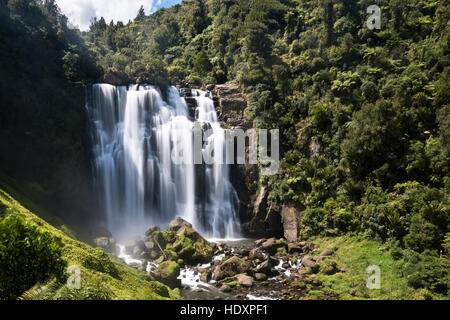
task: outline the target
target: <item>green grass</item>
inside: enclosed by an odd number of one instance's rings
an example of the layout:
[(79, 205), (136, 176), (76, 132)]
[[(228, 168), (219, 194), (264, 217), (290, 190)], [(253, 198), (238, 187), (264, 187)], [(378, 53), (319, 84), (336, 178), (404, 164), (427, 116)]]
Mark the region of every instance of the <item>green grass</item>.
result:
[[(331, 258), (337, 261), (341, 272), (331, 275), (326, 275), (319, 272), (319, 278), (326, 289), (331, 290), (343, 299), (363, 299), (386, 300), (413, 300), (430, 298), (437, 299), (441, 299), (445, 297), (434, 295), (430, 296), (429, 291), (415, 290), (407, 285), (407, 280), (400, 274), (402, 260), (395, 261), (392, 257), (386, 244), (376, 241), (369, 240), (356, 236), (343, 236), (331, 238), (313, 238), (313, 242), (319, 245), (321, 251), (334, 248), (336, 250)], [(372, 265), (376, 265), (380, 267), (381, 273), (381, 289), (375, 289), (371, 290), (367, 288), (366, 281), (371, 274), (366, 273), (366, 268)], [(354, 296), (350, 295), (350, 290), (357, 290)]]
[[(30, 200), (3, 182), (0, 182), (0, 210), (6, 208), (11, 208), (31, 221), (40, 227), (50, 232), (53, 236), (61, 238), (63, 245), (63, 258), (68, 262), (68, 266), (78, 266), (81, 271), (81, 275), (84, 280), (94, 282), (100, 279), (102, 283), (109, 291), (113, 299), (128, 300), (126, 299), (141, 300), (154, 300), (177, 299), (181, 298), (178, 289), (172, 290), (165, 286), (155, 281), (146, 273), (129, 267), (123, 263), (99, 249), (94, 248), (85, 243), (74, 239), (73, 232), (59, 219), (52, 217), (49, 213), (42, 210)], [(22, 203), (36, 210), (35, 213), (27, 209)], [(53, 222), (51, 224), (44, 220), (41, 216)]]

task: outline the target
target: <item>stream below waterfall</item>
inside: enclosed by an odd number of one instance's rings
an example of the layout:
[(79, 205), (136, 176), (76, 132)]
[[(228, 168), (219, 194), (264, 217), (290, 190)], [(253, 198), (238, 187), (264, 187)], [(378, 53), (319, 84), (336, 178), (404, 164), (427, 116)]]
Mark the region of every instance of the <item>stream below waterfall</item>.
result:
[[(266, 282), (262, 283), (255, 282), (255, 285), (251, 288), (242, 288), (239, 294), (235, 294), (222, 291), (215, 281), (210, 279), (206, 282), (202, 281), (201, 277), (202, 271), (209, 269), (215, 265), (221, 263), (241, 250), (248, 250), (254, 247), (255, 239), (246, 239), (226, 240), (218, 242), (217, 239), (212, 239), (221, 246), (226, 247), (223, 253), (216, 255), (212, 258), (210, 263), (194, 266), (186, 266), (180, 270), (180, 274), (178, 278), (181, 282), (181, 294), (185, 300), (277, 300), (281, 299), (280, 292), (283, 287), (281, 279), (286, 277), (290, 277), (290, 271), (283, 268), (282, 266), (284, 262), (280, 257), (274, 269), (280, 271), (280, 276), (269, 278)], [(130, 266), (137, 268), (142, 266), (142, 261), (133, 258), (125, 252), (125, 246), (119, 244), (120, 252), (121, 253), (117, 256)], [(158, 264), (154, 261), (147, 262), (146, 271), (150, 273), (158, 268)], [(300, 264), (295, 264), (290, 263), (290, 267), (296, 267)]]

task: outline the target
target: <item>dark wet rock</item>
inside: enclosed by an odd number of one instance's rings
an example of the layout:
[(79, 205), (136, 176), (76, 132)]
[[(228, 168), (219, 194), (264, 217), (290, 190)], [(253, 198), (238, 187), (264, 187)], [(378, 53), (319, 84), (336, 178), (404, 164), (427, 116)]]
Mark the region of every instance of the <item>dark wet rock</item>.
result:
[(264, 259), (264, 255), (262, 251), (256, 248), (253, 248), (249, 253), (249, 259), (254, 260), (260, 260)]
[(271, 275), (273, 274), (272, 269), (273, 271), (273, 264), (271, 260), (272, 259), (268, 259), (260, 264), (257, 268), (257, 270), (259, 273), (263, 273), (267, 275)]
[(241, 257), (248, 257), (250, 252), (248, 249), (242, 249), (239, 253)]
[(245, 98), (239, 85), (227, 84), (223, 84), (217, 85), (213, 88), (213, 95), (218, 99), (219, 109), (220, 113), (229, 118), (233, 118), (239, 116), (243, 117), (243, 112), (247, 105)]
[(301, 246), (296, 243), (289, 243), (288, 246), (288, 253), (290, 254), (299, 253), (303, 253), (303, 250)]
[(239, 274), (247, 272), (250, 268), (250, 264), (246, 261), (236, 256), (234, 256), (226, 261), (220, 265), (216, 266), (214, 270), (214, 280), (218, 281), (228, 277), (236, 276), (234, 275)]
[(169, 223), (169, 227), (168, 230), (176, 232), (183, 227), (185, 227), (192, 228), (192, 224), (179, 217), (178, 217), (174, 219)]
[(149, 237), (150, 236), (155, 232), (161, 231), (159, 230), (161, 229), (157, 226), (155, 226), (150, 228), (146, 231), (145, 236)]
[(282, 236), (282, 231), (281, 216), (275, 209), (273, 206), (267, 207), (268, 200), (269, 190), (267, 186), (262, 186), (256, 199), (253, 204), (253, 212), (252, 217), (250, 223), (250, 232), (264, 236)]
[(285, 248), (287, 248), (287, 245), (285, 241), (281, 239), (280, 240), (274, 239), (276, 238), (272, 238), (270, 239), (269, 239), (262, 244), (262, 249), (266, 251), (270, 254), (274, 254), (277, 253), (278, 249)]

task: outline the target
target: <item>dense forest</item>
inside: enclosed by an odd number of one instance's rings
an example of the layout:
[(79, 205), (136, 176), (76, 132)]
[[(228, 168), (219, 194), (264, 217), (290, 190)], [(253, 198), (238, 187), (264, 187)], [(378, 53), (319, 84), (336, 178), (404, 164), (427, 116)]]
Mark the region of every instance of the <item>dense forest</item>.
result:
[[(449, 262), (438, 257), (449, 253), (450, 193), (450, 130), (449, 31), (450, 5), (444, 1), (421, 0), (409, 1), (377, 1), (382, 11), (382, 30), (369, 30), (365, 22), (369, 16), (366, 11), (373, 1), (276, 1), (190, 0), (169, 9), (163, 9), (148, 17), (141, 11), (132, 23), (108, 23), (103, 19), (93, 22), (89, 32), (82, 36), (102, 68), (117, 68), (132, 78), (164, 86), (185, 79), (201, 84), (232, 82), (241, 84), (249, 98), (245, 116), (252, 120), (255, 128), (280, 128), (283, 159), (279, 175), (260, 178), (259, 185), (269, 185), (270, 191), (269, 200), (275, 207), (289, 202), (303, 208), (301, 235), (305, 238), (319, 235), (330, 236), (361, 233), (368, 237), (388, 242), (395, 250), (396, 257), (405, 261), (405, 274), (410, 275), (410, 284), (446, 294), (448, 289)], [(308, 135), (320, 145), (319, 153), (311, 158)]]
[[(389, 253), (409, 287), (421, 290), (422, 298), (448, 298), (450, 279), (450, 234), (450, 71), (449, 63), (450, 3), (444, 0), (260, 0), (185, 0), (179, 5), (157, 11), (149, 16), (141, 9), (133, 21), (107, 21), (103, 18), (95, 18), (87, 32), (72, 29), (52, 0), (0, 0), (0, 170), (16, 178), (30, 180), (29, 186), (39, 197), (47, 192), (47, 198), (78, 193), (85, 182), (78, 174), (89, 167), (87, 151), (83, 148), (85, 124), (83, 114), (76, 111), (84, 104), (84, 88), (90, 83), (99, 81), (104, 73), (112, 70), (133, 82), (154, 84), (164, 88), (186, 81), (193, 87), (203, 88), (209, 84), (237, 83), (243, 88), (247, 101), (244, 116), (258, 129), (280, 129), (281, 155), (280, 171), (276, 176), (261, 177), (249, 188), (255, 195), (263, 185), (269, 189), (268, 206), (276, 209), (287, 203), (301, 209), (300, 239), (315, 239), (341, 237), (357, 237), (379, 241)], [(365, 22), (369, 16), (366, 9), (375, 2), (381, 9), (382, 29), (370, 30)], [(33, 285), (29, 280), (13, 296)], [(68, 186), (64, 181), (75, 180)]]

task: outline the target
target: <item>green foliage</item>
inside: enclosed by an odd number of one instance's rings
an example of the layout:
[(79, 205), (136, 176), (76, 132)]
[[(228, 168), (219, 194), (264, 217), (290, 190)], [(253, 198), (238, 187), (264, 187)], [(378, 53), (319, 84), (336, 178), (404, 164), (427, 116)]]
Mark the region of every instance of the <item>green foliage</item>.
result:
[(62, 284), (55, 279), (53, 279), (42, 285), (37, 285), (32, 288), (21, 295), (18, 300), (76, 300), (93, 300), (97, 301), (102, 300), (111, 300), (111, 291), (104, 285), (103, 285), (99, 279), (95, 279), (88, 281), (84, 279), (81, 280), (79, 288), (70, 288), (64, 284)]
[(210, 72), (211, 72), (213, 67), (207, 55), (206, 51), (202, 50), (198, 55), (196, 59), (194, 60), (193, 71), (204, 77)]
[(411, 252), (405, 259), (404, 274), (410, 286), (416, 289), (424, 288), (437, 293), (444, 294), (448, 294), (448, 290), (450, 289), (450, 260), (440, 258), (430, 255), (419, 255)]
[(18, 214), (14, 212), (8, 212), (6, 215), (0, 218), (0, 299), (15, 299), (38, 282), (42, 283), (46, 281), (51, 277), (63, 278), (66, 261), (62, 260), (61, 240), (52, 236), (48, 231), (43, 230)]
[(401, 154), (402, 147), (402, 133), (398, 107), (387, 100), (380, 100), (374, 105), (368, 104), (364, 104), (361, 110), (356, 112), (353, 117), (353, 121), (349, 125), (349, 131), (342, 143), (342, 149), (343, 155), (356, 178), (363, 179), (371, 172), (383, 183), (387, 183), (392, 181), (390, 178), (400, 173), (398, 165), (398, 155)]

